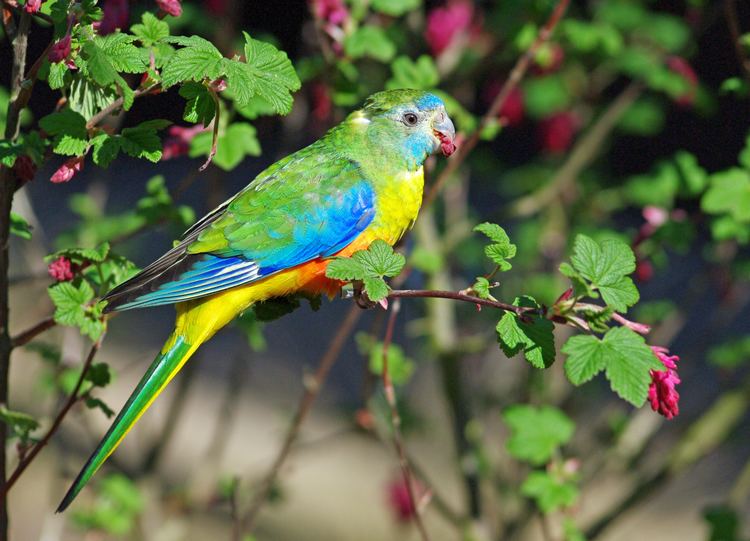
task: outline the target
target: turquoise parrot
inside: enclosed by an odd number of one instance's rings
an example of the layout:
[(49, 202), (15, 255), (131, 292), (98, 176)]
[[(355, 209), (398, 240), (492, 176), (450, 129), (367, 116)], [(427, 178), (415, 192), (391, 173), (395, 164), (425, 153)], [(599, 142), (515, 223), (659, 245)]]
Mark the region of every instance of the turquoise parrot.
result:
[(348, 256), (379, 238), (393, 246), (415, 221), (422, 201), (424, 160), (438, 150), (449, 156), (455, 149), (455, 129), (440, 98), (428, 92), (404, 89), (375, 93), (361, 107), (317, 141), (270, 166), (238, 193), (187, 230), (178, 244), (131, 279), (114, 288), (105, 297), (105, 313), (175, 303), (177, 315), (174, 330), (62, 500), (57, 512), (64, 511), (164, 388), (199, 347), (236, 316), (258, 302), (295, 293), (336, 295), (343, 283), (326, 277), (326, 267), (334, 256)]

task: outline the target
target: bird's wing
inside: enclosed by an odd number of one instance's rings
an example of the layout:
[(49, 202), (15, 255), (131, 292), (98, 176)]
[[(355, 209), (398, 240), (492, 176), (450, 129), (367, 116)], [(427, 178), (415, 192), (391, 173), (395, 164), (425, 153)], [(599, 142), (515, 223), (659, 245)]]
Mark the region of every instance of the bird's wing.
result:
[(374, 216), (374, 192), (356, 163), (340, 156), (318, 151), (310, 147), (307, 152), (298, 152), (268, 169), (239, 194), (202, 219), (185, 233), (180, 243), (137, 275), (112, 290), (105, 298), (108, 303), (106, 311), (122, 310), (176, 303), (207, 296), (223, 290), (248, 283), (317, 258), (331, 256), (353, 241), (370, 223)]

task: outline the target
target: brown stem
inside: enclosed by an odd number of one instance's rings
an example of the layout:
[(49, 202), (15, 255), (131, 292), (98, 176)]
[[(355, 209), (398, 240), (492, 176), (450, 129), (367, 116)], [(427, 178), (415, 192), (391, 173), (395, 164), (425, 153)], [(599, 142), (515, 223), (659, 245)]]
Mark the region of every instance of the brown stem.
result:
[(11, 347), (14, 348), (25, 345), (35, 338), (35, 337), (56, 325), (54, 317), (50, 316), (40, 321), (31, 327), (23, 331), (12, 337), (11, 342)]
[(219, 99), (216, 92), (212, 89), (208, 89), (214, 102), (215, 108), (215, 114), (213, 119), (212, 142), (211, 148), (208, 156), (205, 162), (199, 167), (198, 171), (203, 172), (212, 161), (217, 151), (219, 125), (220, 119), (220, 112), (221, 108)]
[(392, 290), (389, 294), (389, 298), (441, 298), (455, 300), (494, 308), (514, 313), (518, 316), (522, 316), (534, 312), (539, 312), (539, 309), (528, 307), (521, 307), (494, 300), (484, 299), (459, 292), (434, 290)]
[[(0, 165), (0, 404), (4, 405), (8, 403), (9, 373), (12, 344), (9, 332), (9, 284), (8, 280), (9, 256), (10, 216), (13, 197), (17, 182), (11, 168)], [(13, 61), (11, 77), (11, 93), (6, 118), (5, 139), (11, 141), (18, 137), (20, 125), (20, 114), (25, 104), (23, 100), (23, 76), (26, 64), (26, 56), (31, 18), (28, 13), (22, 12), (13, 42)], [(0, 422), (0, 483), (6, 485), (6, 458), (7, 424)], [(8, 521), (7, 504), (4, 498), (0, 504), (0, 541), (6, 541), (8, 537)]]
[(505, 83), (475, 130), (457, 150), (438, 177), (425, 197), (424, 204), (430, 206), (444, 185), (463, 162), (479, 141), (481, 133), (497, 116), (509, 95), (522, 79), (541, 45), (548, 41), (568, 7), (570, 0), (559, 0), (547, 22), (540, 30), (534, 42), (517, 61)]
[(320, 361), (317, 369), (311, 380), (305, 385), (306, 389), (300, 400), (294, 417), (289, 427), (283, 443), (274, 461), (260, 485), (241, 523), (241, 532), (250, 532), (255, 524), (259, 512), (266, 500), (286, 459), (290, 453), (293, 444), (297, 438), (302, 424), (311, 410), (314, 402), (322, 387), (330, 370), (337, 359), (347, 339), (354, 329), (363, 311), (355, 305), (351, 305), (349, 311), (333, 337)]
[[(91, 129), (96, 126), (105, 118), (121, 107), (125, 99), (121, 96), (115, 100), (99, 112), (90, 118), (86, 125), (86, 129)], [(143, 89), (138, 89), (134, 91), (134, 99), (135, 99), (154, 90), (158, 87), (158, 83)]]
[(74, 388), (64, 405), (57, 415), (53, 423), (50, 428), (41, 440), (36, 443), (26, 455), (18, 464), (8, 479), (0, 489), (0, 500), (5, 501), (8, 492), (41, 450), (50, 440), (59, 428), (62, 422), (70, 410), (78, 401), (81, 397), (79, 393), (85, 379), (87, 373), (94, 359), (100, 348), (105, 335), (103, 333), (98, 340), (93, 344), (84, 362), (82, 370)]
[(429, 541), (429, 536), (422, 520), (419, 503), (415, 495), (411, 470), (405, 449), (401, 429), (401, 419), (398, 410), (396, 394), (388, 369), (388, 351), (392, 341), (396, 318), (400, 310), (400, 302), (397, 298), (390, 306), (391, 311), (388, 321), (382, 349), (382, 380), (386, 399), (390, 407), (394, 446), (398, 456), (400, 466), (412, 509), (415, 523), (423, 541)]

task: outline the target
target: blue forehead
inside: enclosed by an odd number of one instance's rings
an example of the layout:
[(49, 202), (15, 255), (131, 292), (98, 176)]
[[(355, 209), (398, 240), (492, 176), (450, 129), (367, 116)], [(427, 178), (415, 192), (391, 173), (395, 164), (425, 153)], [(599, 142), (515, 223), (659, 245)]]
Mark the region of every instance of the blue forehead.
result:
[(419, 98), (415, 101), (416, 106), (421, 110), (430, 110), (434, 109), (445, 106), (442, 100), (433, 94), (429, 93), (425, 93), (424, 95)]

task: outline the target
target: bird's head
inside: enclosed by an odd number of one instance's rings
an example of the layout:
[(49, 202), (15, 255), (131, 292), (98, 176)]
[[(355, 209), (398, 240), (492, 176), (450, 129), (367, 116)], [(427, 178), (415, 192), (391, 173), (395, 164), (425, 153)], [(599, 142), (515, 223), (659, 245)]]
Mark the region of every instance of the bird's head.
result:
[(384, 91), (374, 94), (367, 99), (362, 109), (353, 113), (348, 120), (366, 126), (369, 139), (387, 151), (396, 152), (414, 165), (420, 166), (428, 154), (441, 150), (447, 157), (455, 151), (455, 128), (445, 109), (443, 101), (432, 93), (408, 89)]

